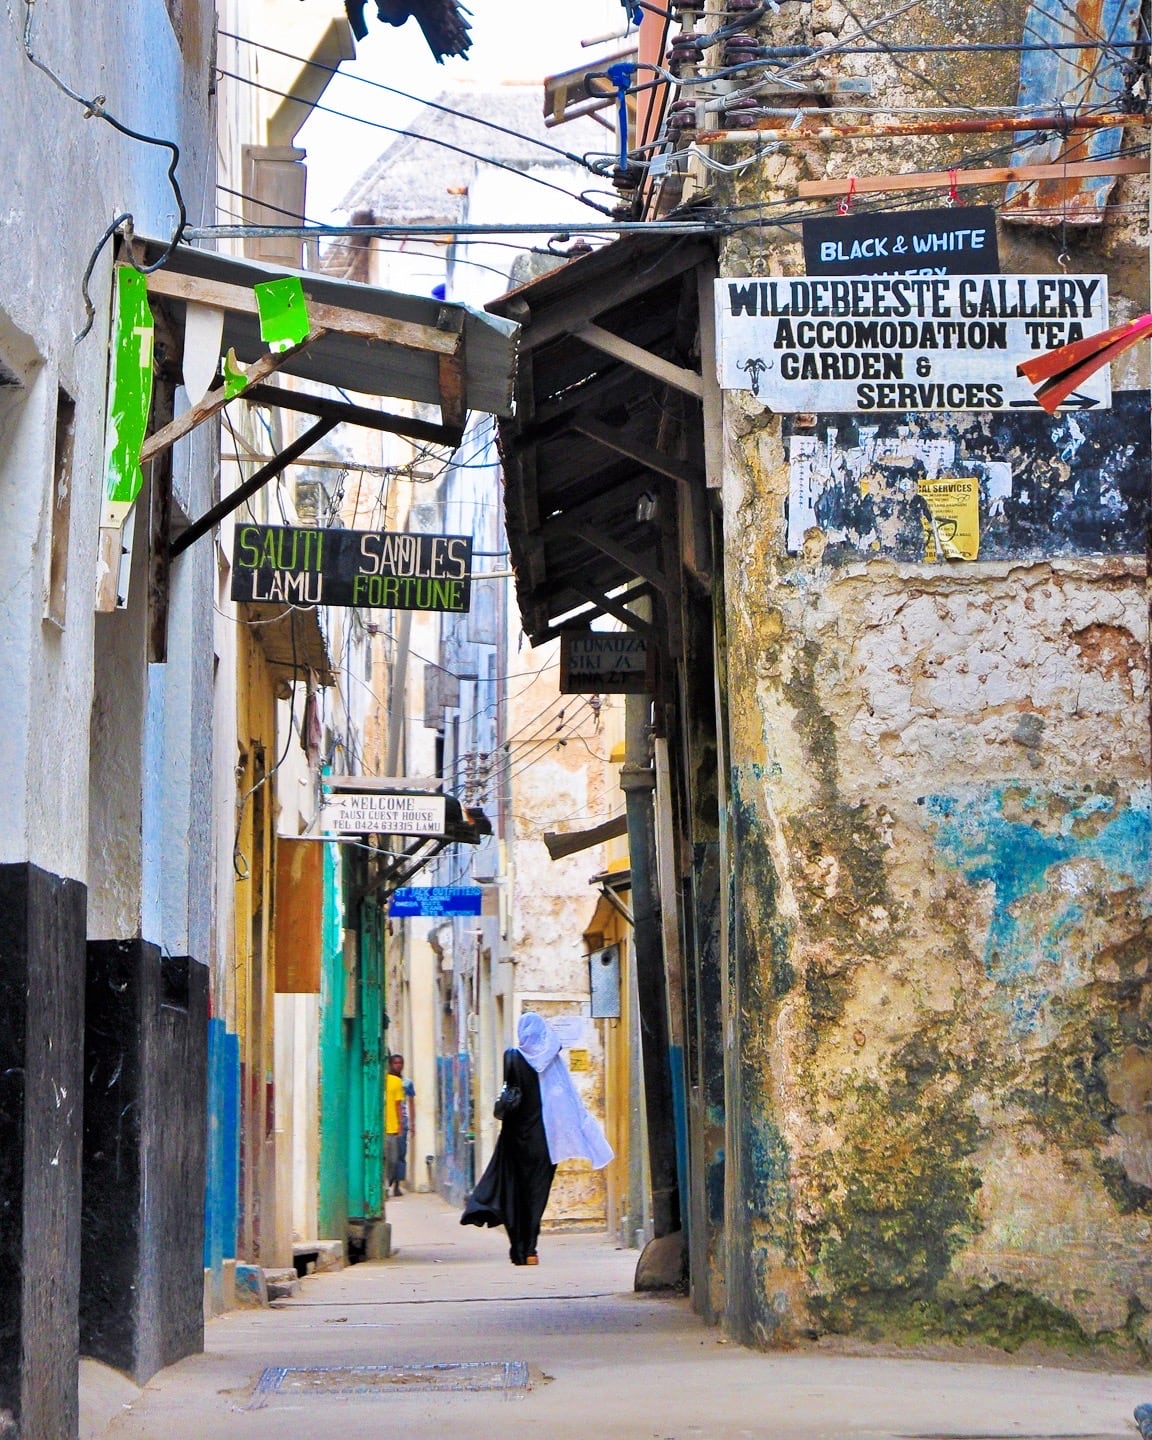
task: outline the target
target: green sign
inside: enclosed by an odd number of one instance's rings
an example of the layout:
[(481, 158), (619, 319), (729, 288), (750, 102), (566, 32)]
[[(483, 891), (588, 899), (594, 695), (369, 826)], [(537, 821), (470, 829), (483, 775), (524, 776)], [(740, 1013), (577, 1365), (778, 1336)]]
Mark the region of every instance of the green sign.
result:
[(235, 527), (231, 595), (234, 600), (265, 602), (465, 613), (470, 609), (472, 545), (471, 537), (334, 529), (311, 529), (239, 524)]
[(147, 430), (152, 401), (154, 324), (147, 297), (147, 278), (128, 265), (115, 269), (115, 299), (106, 432), (105, 499), (101, 522), (103, 528), (120, 529), (142, 487), (143, 478), (139, 457)]
[(254, 286), (261, 326), (261, 335), (273, 353), (279, 353), (302, 343), (309, 333), (310, 326), (306, 300), (300, 279), (294, 275), (278, 280), (261, 283)]

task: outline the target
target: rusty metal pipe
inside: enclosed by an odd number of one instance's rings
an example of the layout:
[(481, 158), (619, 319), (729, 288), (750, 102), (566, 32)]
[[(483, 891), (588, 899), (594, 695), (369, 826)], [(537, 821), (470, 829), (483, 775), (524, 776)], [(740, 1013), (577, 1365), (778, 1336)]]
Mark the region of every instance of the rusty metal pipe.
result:
[(900, 122), (892, 124), (841, 126), (824, 125), (817, 128), (798, 126), (705, 131), (698, 132), (694, 138), (697, 145), (724, 143), (823, 141), (927, 135), (980, 134), (1046, 130), (1063, 134), (1072, 131), (1149, 125), (1149, 116), (1127, 114), (1070, 116), (1051, 114), (1026, 118), (999, 118)]

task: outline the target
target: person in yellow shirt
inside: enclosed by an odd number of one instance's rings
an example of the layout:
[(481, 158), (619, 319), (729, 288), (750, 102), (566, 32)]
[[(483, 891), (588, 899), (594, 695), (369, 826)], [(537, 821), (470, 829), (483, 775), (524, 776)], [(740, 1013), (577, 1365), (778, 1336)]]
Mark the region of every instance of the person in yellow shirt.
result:
[(406, 1161), (408, 1142), (414, 1126), (411, 1107), (414, 1096), (414, 1087), (403, 1079), (404, 1056), (393, 1053), (389, 1058), (385, 1082), (385, 1191), (397, 1197), (401, 1195), (401, 1182), (406, 1180)]

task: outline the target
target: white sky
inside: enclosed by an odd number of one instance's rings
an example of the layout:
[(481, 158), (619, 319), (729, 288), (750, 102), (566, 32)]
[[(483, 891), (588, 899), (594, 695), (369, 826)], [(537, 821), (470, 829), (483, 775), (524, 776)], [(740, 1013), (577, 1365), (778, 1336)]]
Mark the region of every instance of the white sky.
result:
[[(378, 21), (372, 0), (364, 7), (369, 35), (357, 44), (357, 59), (344, 63), (319, 103), (361, 118), (361, 122), (317, 111), (300, 132), (296, 142), (308, 151), (308, 213), (310, 220), (326, 220), (356, 178), (396, 138), (393, 133), (362, 123), (363, 119), (402, 128), (418, 110), (421, 100), (434, 98), (454, 85), (470, 87), (503, 83), (541, 83), (543, 76), (579, 66), (598, 51), (583, 47), (580, 41), (622, 31), (626, 14), (619, 0), (470, 0), (472, 44), (468, 59), (451, 58), (437, 66), (415, 20), (395, 29)], [(355, 81), (356, 75), (406, 92), (416, 98), (409, 101)], [(564, 144), (562, 129), (556, 143)]]

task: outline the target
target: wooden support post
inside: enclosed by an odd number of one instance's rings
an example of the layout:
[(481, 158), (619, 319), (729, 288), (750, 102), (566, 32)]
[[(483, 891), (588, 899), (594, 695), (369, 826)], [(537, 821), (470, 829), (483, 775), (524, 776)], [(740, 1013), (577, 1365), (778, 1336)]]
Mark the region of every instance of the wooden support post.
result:
[(224, 518), (231, 513), (314, 444), (335, 427), (337, 420), (323, 417), (295, 441), (241, 485), (189, 526), (171, 545), (170, 554), (174, 557), (182, 552)]
[(438, 373), (442, 424), (446, 427), (463, 430), (467, 417), (464, 342), (464, 312), (445, 309), (440, 314), (439, 328), (456, 341), (451, 352), (438, 354)]
[(1121, 157), (1113, 160), (1073, 162), (1065, 164), (1043, 164), (968, 170), (911, 173), (903, 175), (872, 176), (799, 182), (797, 190), (799, 198), (824, 198), (848, 193), (850, 187), (858, 194), (949, 188), (954, 183), (958, 188), (1011, 183), (1147, 173), (1147, 161), (1137, 157)]
[[(140, 463), (143, 465), (223, 408), (234, 396), (228, 396), (224, 386), (212, 391), (197, 404), (147, 439), (141, 449)], [(266, 355), (256, 362), (247, 373), (249, 385), (256, 384), (278, 370), (291, 359), (326, 334), (325, 330), (316, 328), (298, 345), (280, 353)]]

